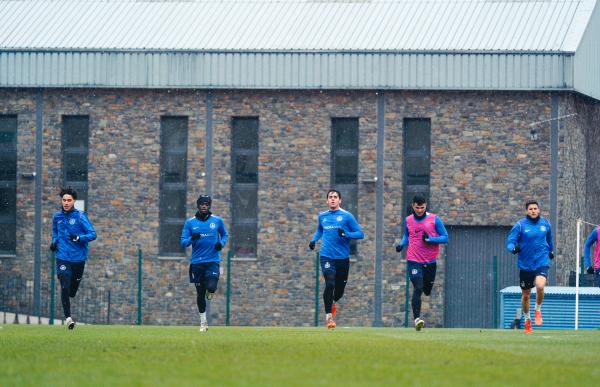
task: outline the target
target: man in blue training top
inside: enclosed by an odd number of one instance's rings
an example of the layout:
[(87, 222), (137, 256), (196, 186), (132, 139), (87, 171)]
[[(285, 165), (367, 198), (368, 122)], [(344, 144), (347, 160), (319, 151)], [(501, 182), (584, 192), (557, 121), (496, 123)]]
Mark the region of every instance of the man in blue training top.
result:
[(540, 216), (540, 208), (537, 201), (532, 200), (525, 203), (526, 217), (521, 219), (514, 225), (509, 234), (506, 243), (507, 250), (514, 254), (518, 254), (518, 266), (520, 270), (520, 287), (522, 291), (522, 296), (521, 300), (523, 315), (525, 319), (525, 334), (533, 333), (530, 314), (530, 296), (531, 290), (535, 285), (536, 291), (536, 303), (534, 315), (536, 325), (541, 326), (543, 321), (541, 307), (544, 296), (544, 288), (546, 284), (549, 268), (549, 259), (554, 259), (552, 233), (551, 226), (548, 220)]
[(61, 299), (66, 325), (71, 331), (76, 326), (71, 314), (70, 298), (75, 297), (84, 273), (85, 263), (88, 257), (88, 242), (95, 240), (97, 236), (95, 231), (86, 214), (74, 207), (77, 196), (77, 192), (70, 187), (61, 189), (59, 194), (61, 198), (61, 210), (54, 213), (52, 221), (52, 241), (50, 245), (50, 250), (56, 253), (56, 262), (57, 276), (61, 285)]
[(309, 245), (310, 250), (314, 250), (317, 241), (323, 237), (320, 253), (320, 263), (325, 282), (325, 289), (323, 293), (327, 328), (334, 329), (336, 325), (334, 320), (336, 313), (335, 303), (342, 298), (347, 281), (349, 271), (350, 239), (364, 239), (364, 233), (354, 217), (351, 213), (340, 208), (342, 198), (340, 192), (334, 189), (330, 189), (327, 194), (327, 202), (329, 210), (319, 214), (317, 229)]
[(197, 304), (201, 322), (200, 327), (200, 332), (206, 332), (208, 328), (206, 313), (206, 299), (210, 300), (216, 291), (220, 273), (221, 250), (227, 242), (228, 236), (223, 220), (219, 217), (212, 214), (210, 210), (212, 203), (211, 196), (201, 195), (197, 200), (197, 211), (194, 217), (186, 220), (181, 234), (180, 245), (185, 249), (192, 244), (192, 255), (190, 259), (189, 276), (190, 282), (195, 285), (197, 296)]
[[(587, 273), (590, 274), (594, 274), (595, 283), (597, 287), (600, 287), (600, 243), (598, 243), (600, 226), (595, 226), (593, 230), (587, 238), (584, 245), (584, 261)], [(590, 252), (592, 244), (595, 244), (594, 259), (592, 261)]]

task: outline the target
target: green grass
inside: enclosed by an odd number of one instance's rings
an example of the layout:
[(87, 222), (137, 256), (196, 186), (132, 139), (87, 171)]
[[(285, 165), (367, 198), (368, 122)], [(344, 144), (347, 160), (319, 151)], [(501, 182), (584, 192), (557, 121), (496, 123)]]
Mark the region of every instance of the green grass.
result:
[(72, 332), (61, 326), (0, 325), (0, 386), (11, 386), (157, 385), (196, 386), (250, 385), (259, 386), (370, 385), (477, 386), (600, 386), (600, 331), (538, 331), (526, 336), (521, 331), (465, 329), (428, 329), (418, 333), (412, 329), (384, 328), (339, 328), (332, 332), (322, 328), (211, 327), (209, 332), (201, 334), (196, 327), (79, 326)]

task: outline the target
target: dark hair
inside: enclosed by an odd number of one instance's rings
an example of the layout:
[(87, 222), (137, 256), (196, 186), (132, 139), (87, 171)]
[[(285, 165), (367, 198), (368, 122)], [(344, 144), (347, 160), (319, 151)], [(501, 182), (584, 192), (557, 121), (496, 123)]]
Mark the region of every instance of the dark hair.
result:
[(200, 195), (197, 200), (197, 206), (198, 206), (202, 203), (208, 203), (209, 206), (213, 205), (212, 204), (212, 200), (211, 196), (207, 195)]
[(415, 195), (413, 198), (412, 203), (415, 204), (421, 205), (427, 203), (426, 198), (420, 195)]
[(335, 189), (329, 189), (329, 191), (327, 193), (327, 199), (329, 195), (329, 194), (333, 192), (337, 193), (340, 200), (341, 198), (342, 200), (342, 196), (340, 192), (341, 191), (339, 191)]
[(526, 211), (530, 205), (534, 204), (538, 206), (539, 209), (540, 207), (539, 203), (535, 200), (528, 200), (527, 202), (526, 200), (525, 207)]
[(61, 190), (59, 194), (61, 198), (65, 195), (70, 195), (75, 200), (77, 200), (77, 192), (70, 186), (66, 188), (61, 188)]

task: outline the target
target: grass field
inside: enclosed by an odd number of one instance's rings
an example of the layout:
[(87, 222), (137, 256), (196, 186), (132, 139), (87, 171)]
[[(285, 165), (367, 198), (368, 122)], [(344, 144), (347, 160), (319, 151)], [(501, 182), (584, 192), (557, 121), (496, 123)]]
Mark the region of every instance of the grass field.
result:
[(211, 327), (208, 333), (199, 333), (197, 327), (115, 326), (79, 326), (72, 332), (61, 326), (0, 325), (0, 386), (168, 385), (211, 386), (236, 385), (263, 386), (365, 385), (482, 386), (600, 386), (600, 331), (538, 331), (526, 336), (521, 331), (465, 329), (427, 329), (418, 333), (412, 329), (384, 328), (339, 328), (334, 331), (318, 328)]

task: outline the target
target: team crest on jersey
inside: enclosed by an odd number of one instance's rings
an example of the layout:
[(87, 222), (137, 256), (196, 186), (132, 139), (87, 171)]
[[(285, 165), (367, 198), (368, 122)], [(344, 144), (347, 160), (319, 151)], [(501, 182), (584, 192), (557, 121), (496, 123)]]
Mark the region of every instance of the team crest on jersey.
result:
[(418, 270), (416, 269), (412, 269), (411, 274), (414, 275), (418, 274)]
[(75, 219), (69, 219), (69, 224), (74, 225), (76, 221)]
[(209, 227), (212, 229), (214, 229), (216, 226), (216, 224), (214, 223), (210, 223)]
[(328, 262), (326, 262), (324, 266), (325, 269), (327, 269), (331, 267), (330, 263)]
[(341, 216), (339, 216), (335, 219), (338, 221), (342, 221), (343, 217)]
[(62, 265), (58, 268), (62, 271), (65, 271), (66, 270), (66, 266), (64, 265)]
[(544, 232), (546, 231), (546, 227), (543, 225), (540, 227), (541, 231), (545, 231)]

